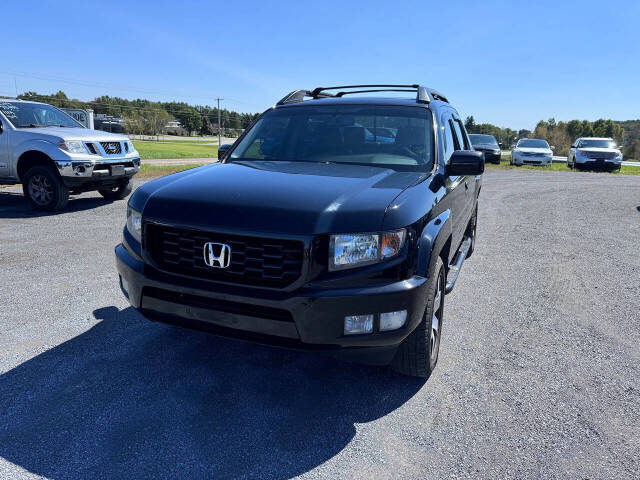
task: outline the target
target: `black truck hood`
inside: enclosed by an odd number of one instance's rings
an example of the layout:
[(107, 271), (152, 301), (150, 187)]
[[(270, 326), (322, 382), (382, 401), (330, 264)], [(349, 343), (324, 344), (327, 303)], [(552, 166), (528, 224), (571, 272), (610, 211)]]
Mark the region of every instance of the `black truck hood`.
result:
[(144, 218), (165, 223), (201, 228), (250, 232), (265, 232), (287, 234), (304, 234), (338, 232), (362, 232), (379, 230), (387, 207), (403, 190), (425, 178), (427, 174), (423, 172), (399, 172), (391, 169), (368, 166), (303, 162), (244, 161), (203, 167), (189, 175), (179, 175), (171, 182), (168, 177), (161, 179), (157, 188), (153, 189), (153, 181), (142, 187), (149, 193), (143, 211)]

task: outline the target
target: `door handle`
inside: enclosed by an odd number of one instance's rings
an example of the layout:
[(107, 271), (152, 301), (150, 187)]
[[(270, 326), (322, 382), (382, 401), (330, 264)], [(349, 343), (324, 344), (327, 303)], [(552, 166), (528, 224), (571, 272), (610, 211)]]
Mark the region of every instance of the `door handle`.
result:
[(469, 186), (468, 181), (465, 181), (465, 190), (468, 190), (469, 188)]

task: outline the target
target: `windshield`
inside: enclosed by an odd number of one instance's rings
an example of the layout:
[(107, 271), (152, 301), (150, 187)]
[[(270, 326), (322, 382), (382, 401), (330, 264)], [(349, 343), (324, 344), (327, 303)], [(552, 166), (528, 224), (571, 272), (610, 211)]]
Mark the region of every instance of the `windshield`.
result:
[(15, 128), (28, 128), (48, 126), (75, 127), (83, 127), (65, 113), (50, 105), (37, 103), (15, 102), (0, 101), (0, 110), (13, 125)]
[(549, 149), (549, 145), (545, 140), (535, 139), (521, 139), (518, 143), (516, 147), (519, 148), (540, 148)]
[(333, 105), (329, 106), (297, 106), (272, 110), (266, 113), (252, 128), (231, 154), (231, 160), (246, 159), (348, 163), (388, 166), (392, 168), (430, 170), (433, 165), (433, 143), (432, 124), (430, 111), (424, 108), (390, 106)]
[(483, 144), (488, 145), (493, 145), (497, 146), (498, 144), (496, 139), (492, 135), (476, 134), (470, 134), (469, 137), (472, 145), (479, 145)]
[(603, 139), (583, 139), (580, 148), (600, 148), (615, 149), (617, 148), (616, 144), (613, 140)]

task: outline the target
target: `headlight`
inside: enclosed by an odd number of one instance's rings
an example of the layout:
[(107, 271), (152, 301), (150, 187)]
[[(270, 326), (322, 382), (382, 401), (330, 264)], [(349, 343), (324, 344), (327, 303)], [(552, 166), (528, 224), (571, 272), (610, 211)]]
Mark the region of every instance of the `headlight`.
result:
[(141, 213), (127, 205), (127, 221), (126, 223), (127, 229), (134, 238), (140, 243), (141, 241)]
[(376, 263), (393, 257), (397, 255), (402, 247), (406, 236), (406, 229), (396, 231), (383, 233), (348, 234), (332, 235), (330, 238), (330, 247), (329, 270), (333, 271)]
[(60, 141), (57, 146), (62, 149), (71, 153), (88, 153), (84, 146), (82, 142), (78, 141)]

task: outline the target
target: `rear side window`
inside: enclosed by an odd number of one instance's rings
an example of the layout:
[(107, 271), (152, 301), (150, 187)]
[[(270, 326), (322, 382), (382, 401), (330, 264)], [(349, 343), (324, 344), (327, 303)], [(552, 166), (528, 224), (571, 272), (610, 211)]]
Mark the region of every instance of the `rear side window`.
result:
[(459, 120), (455, 119), (452, 122), (455, 129), (456, 135), (458, 139), (458, 149), (463, 150), (469, 150), (469, 147), (466, 135), (464, 135), (463, 128)]
[(457, 148), (456, 141), (454, 138), (453, 128), (449, 116), (444, 117), (447, 119), (444, 123), (445, 152), (445, 159), (447, 163), (451, 155)]

